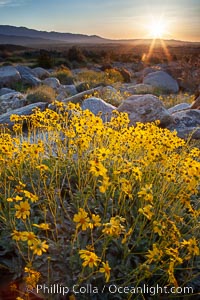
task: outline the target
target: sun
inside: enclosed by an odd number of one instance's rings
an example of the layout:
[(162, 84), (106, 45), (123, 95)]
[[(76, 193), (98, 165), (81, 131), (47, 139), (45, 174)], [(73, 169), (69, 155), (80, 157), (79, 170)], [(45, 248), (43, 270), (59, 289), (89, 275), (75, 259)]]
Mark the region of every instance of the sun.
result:
[(149, 26), (149, 35), (151, 38), (158, 39), (158, 38), (161, 39), (163, 38), (167, 31), (167, 26), (164, 20), (160, 19), (158, 20), (153, 21), (149, 24), (148, 28)]

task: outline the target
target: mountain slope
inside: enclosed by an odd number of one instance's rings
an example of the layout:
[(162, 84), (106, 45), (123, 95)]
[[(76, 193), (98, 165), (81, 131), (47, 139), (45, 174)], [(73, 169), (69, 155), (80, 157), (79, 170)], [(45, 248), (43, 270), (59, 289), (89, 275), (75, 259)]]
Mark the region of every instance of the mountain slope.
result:
[(93, 43), (97, 43), (101, 42), (102, 43), (106, 41), (108, 41), (107, 40), (98, 36), (92, 35), (92, 36), (81, 34), (64, 33), (54, 32), (40, 31), (23, 27), (19, 27), (7, 25), (0, 25), (0, 35), (4, 35), (8, 40), (8, 36), (13, 37), (23, 37), (42, 39), (54, 41), (67, 42), (76, 42), (89, 43), (89, 42)]

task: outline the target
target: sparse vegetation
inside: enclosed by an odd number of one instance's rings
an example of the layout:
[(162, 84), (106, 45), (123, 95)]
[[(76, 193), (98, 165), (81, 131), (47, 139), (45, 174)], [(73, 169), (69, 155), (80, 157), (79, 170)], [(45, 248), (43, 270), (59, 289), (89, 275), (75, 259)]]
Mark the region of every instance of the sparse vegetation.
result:
[(46, 102), (50, 103), (55, 100), (56, 94), (53, 88), (52, 88), (48, 86), (37, 86), (39, 87), (32, 88), (27, 91), (27, 95), (28, 94), (26, 99), (27, 99), (28, 104), (40, 102)]
[(52, 75), (54, 77), (58, 78), (61, 84), (65, 85), (69, 85), (74, 83), (74, 79), (73, 78), (72, 73), (69, 69), (64, 66), (62, 66), (56, 70)]
[(194, 100), (194, 95), (191, 95), (187, 93), (180, 93), (177, 95), (171, 95), (159, 96), (160, 99), (164, 104), (166, 108), (169, 108), (181, 103), (187, 103), (191, 104)]
[(102, 72), (94, 71), (90, 70), (81, 72), (78, 74), (77, 73), (76, 80), (79, 82), (84, 82), (88, 85), (86, 87), (87, 89), (95, 87), (99, 85), (115, 85), (115, 83), (121, 83), (123, 82), (123, 78), (119, 71), (118, 71), (114, 69), (108, 69)]

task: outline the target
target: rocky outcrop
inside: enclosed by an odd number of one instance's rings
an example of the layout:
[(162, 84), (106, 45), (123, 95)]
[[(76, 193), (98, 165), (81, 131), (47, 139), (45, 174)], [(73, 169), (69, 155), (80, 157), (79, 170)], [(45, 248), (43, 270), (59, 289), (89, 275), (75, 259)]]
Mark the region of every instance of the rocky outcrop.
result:
[(161, 92), (168, 93), (176, 93), (179, 91), (179, 87), (177, 81), (174, 79), (167, 73), (163, 71), (159, 71), (151, 73), (144, 77), (143, 82), (144, 84), (148, 84), (153, 86), (153, 87), (157, 89)]
[(168, 109), (168, 112), (171, 114), (176, 112), (179, 111), (183, 110), (188, 109), (190, 108), (190, 104), (188, 103), (182, 103), (178, 104)]
[(33, 87), (39, 86), (41, 84), (41, 80), (34, 76), (33, 77), (30, 73), (30, 75), (23, 75), (22, 78), (22, 83), (25, 85)]
[(101, 118), (104, 120), (102, 121), (107, 121), (109, 120), (112, 113), (112, 111), (116, 109), (116, 107), (112, 106), (113, 105), (107, 103), (101, 99), (100, 98), (92, 97), (87, 99), (86, 99), (83, 101), (81, 106), (83, 110), (87, 110), (86, 109), (90, 110), (93, 114), (97, 115), (100, 111), (101, 113)]
[(0, 96), (4, 95), (9, 93), (16, 92), (15, 90), (8, 88), (1, 88), (0, 91)]
[(76, 85), (60, 85), (60, 86), (57, 90), (58, 95), (57, 98), (58, 101), (62, 101), (64, 99), (69, 96), (72, 96), (77, 94), (77, 90), (75, 86)]
[(148, 122), (152, 122), (156, 120), (160, 120), (160, 124), (164, 127), (172, 123), (173, 119), (158, 97), (155, 96), (150, 94), (146, 94), (148, 95), (137, 95), (131, 96), (122, 102), (122, 104), (116, 109), (120, 112), (124, 112), (128, 113), (130, 121), (130, 125), (135, 125), (137, 121), (138, 122), (146, 123)]
[(195, 139), (200, 139), (200, 110), (192, 109), (185, 109), (187, 110), (178, 111), (172, 114), (174, 121), (175, 122), (171, 124), (167, 127), (172, 131), (177, 131), (178, 136), (182, 138), (186, 138), (189, 136), (190, 136)]
[(146, 84), (140, 83), (142, 84), (138, 84), (134, 85), (127, 89), (127, 91), (132, 93), (133, 94), (153, 94), (155, 90), (156, 89), (152, 86), (148, 84)]
[(19, 73), (15, 67), (11, 66), (5, 66), (0, 68), (0, 87), (12, 87), (15, 83), (20, 81), (21, 79), (20, 73)]
[(26, 105), (26, 101), (25, 96), (18, 92), (9, 92), (11, 93), (7, 93), (1, 96), (0, 97), (0, 114), (2, 114), (14, 109), (16, 109), (22, 107)]
[(161, 71), (161, 68), (159, 67), (154, 66), (152, 67), (147, 67), (142, 70), (142, 73), (144, 77), (151, 73), (159, 71)]
[(42, 81), (43, 84), (51, 87), (54, 89), (58, 89), (60, 86), (61, 85), (59, 80), (57, 78), (53, 77), (49, 77)]
[(36, 77), (35, 74), (31, 68), (24, 66), (17, 66), (16, 68), (20, 74), (21, 78), (21, 80), (22, 84), (35, 87), (41, 84), (41, 80)]
[(33, 72), (36, 77), (40, 79), (44, 79), (50, 76), (50, 73), (46, 70), (45, 69), (40, 67), (35, 67), (37, 68), (32, 69)]

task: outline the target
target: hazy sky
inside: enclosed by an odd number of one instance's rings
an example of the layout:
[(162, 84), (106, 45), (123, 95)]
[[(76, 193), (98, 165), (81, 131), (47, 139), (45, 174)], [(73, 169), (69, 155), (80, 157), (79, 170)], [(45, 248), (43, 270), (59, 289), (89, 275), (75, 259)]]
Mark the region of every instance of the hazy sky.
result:
[(200, 41), (200, 0), (96, 0), (4, 0), (0, 0), (0, 24), (8, 25), (23, 26), (40, 30), (67, 32), (88, 34), (90, 35), (95, 34), (103, 37), (116, 39), (121, 38), (147, 38), (151, 36), (157, 28), (162, 28), (162, 38), (168, 38), (185, 40)]

